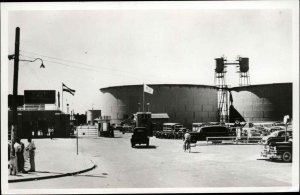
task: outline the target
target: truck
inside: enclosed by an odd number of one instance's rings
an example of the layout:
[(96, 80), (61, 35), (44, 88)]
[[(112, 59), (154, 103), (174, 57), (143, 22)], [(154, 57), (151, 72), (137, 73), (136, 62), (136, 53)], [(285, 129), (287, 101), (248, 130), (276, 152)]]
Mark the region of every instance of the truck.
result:
[(183, 135), (183, 130), (187, 130), (186, 129), (182, 124), (178, 123), (163, 123), (163, 130), (161, 131), (157, 131), (155, 134), (156, 138), (174, 139), (181, 139)]
[(137, 112), (134, 116), (134, 118), (136, 125), (135, 125), (131, 139), (131, 147), (135, 147), (136, 144), (142, 145), (140, 144), (146, 144), (147, 148), (149, 145), (150, 137), (154, 136), (153, 135), (153, 132), (151, 118), (151, 112)]

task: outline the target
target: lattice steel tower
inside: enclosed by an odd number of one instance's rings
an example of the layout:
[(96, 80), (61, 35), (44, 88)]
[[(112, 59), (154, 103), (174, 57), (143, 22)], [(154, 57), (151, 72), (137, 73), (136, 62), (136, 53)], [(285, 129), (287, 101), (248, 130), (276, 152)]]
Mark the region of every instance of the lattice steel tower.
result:
[(237, 60), (236, 61), (238, 62), (234, 62), (228, 63), (226, 58), (224, 57), (214, 59), (216, 60), (215, 77), (215, 86), (218, 87), (218, 120), (221, 122), (228, 122), (229, 120), (229, 108), (228, 110), (229, 104), (229, 93), (228, 86), (226, 82), (226, 78), (227, 68), (228, 65), (238, 65), (239, 70), (236, 72), (239, 73), (239, 86), (241, 86), (250, 85), (249, 66), (249, 58), (243, 58), (238, 56)]

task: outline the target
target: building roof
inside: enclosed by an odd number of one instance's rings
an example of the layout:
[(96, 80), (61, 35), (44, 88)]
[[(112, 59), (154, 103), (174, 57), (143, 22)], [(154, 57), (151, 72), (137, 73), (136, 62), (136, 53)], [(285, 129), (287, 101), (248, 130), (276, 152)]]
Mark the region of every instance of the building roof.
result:
[(277, 83), (261, 84), (251, 85), (241, 86), (229, 88), (231, 89), (229, 90), (238, 91), (246, 89), (259, 87), (268, 86), (281, 86), (279, 85), (286, 86), (292, 86), (292, 83), (291, 82), (287, 82), (285, 83)]
[[(147, 84), (147, 86), (152, 87), (195, 87), (208, 88), (212, 88), (217, 89), (217, 87), (215, 86), (209, 85), (205, 85), (189, 84)], [(141, 87), (144, 85), (122, 85), (118, 86), (114, 86), (102, 88), (100, 90), (101, 92), (105, 92), (106, 90), (122, 88), (128, 88), (137, 87)]]
[[(206, 85), (188, 84), (147, 84), (148, 86), (153, 87), (186, 87), (190, 88), (190, 87), (209, 88), (218, 89), (218, 87), (211, 85)], [(238, 91), (243, 90), (249, 88), (260, 87), (264, 86), (277, 85), (292, 85), (292, 83), (291, 82), (288, 82), (284, 83), (274, 83), (262, 84), (250, 85), (227, 88), (234, 91)], [(102, 88), (99, 90), (102, 92), (106, 92), (107, 90), (125, 88), (141, 87), (144, 85), (122, 85), (118, 86), (114, 86)]]
[(167, 113), (152, 113), (151, 116), (152, 119), (169, 119), (169, 117)]

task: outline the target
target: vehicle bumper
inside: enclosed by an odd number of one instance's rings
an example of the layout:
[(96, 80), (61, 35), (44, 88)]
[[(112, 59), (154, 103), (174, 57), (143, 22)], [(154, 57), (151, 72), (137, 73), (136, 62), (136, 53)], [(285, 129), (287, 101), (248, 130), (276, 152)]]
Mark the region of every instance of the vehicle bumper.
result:
[(281, 156), (277, 154), (278, 153), (274, 151), (270, 151), (264, 150), (266, 151), (261, 152), (261, 156), (265, 158), (274, 159), (281, 159)]

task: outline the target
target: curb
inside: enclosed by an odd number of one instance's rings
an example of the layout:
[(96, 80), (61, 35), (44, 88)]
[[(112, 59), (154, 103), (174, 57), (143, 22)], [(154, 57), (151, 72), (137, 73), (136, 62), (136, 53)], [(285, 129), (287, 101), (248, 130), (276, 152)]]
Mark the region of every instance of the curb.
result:
[(8, 180), (8, 183), (12, 183), (28, 181), (33, 181), (47, 179), (63, 177), (68, 176), (76, 175), (82, 173), (87, 172), (91, 170), (92, 170), (98, 166), (93, 163), (94, 165), (91, 167), (90, 168), (79, 171), (57, 175), (44, 176), (40, 177), (30, 178), (18, 179), (14, 179)]

